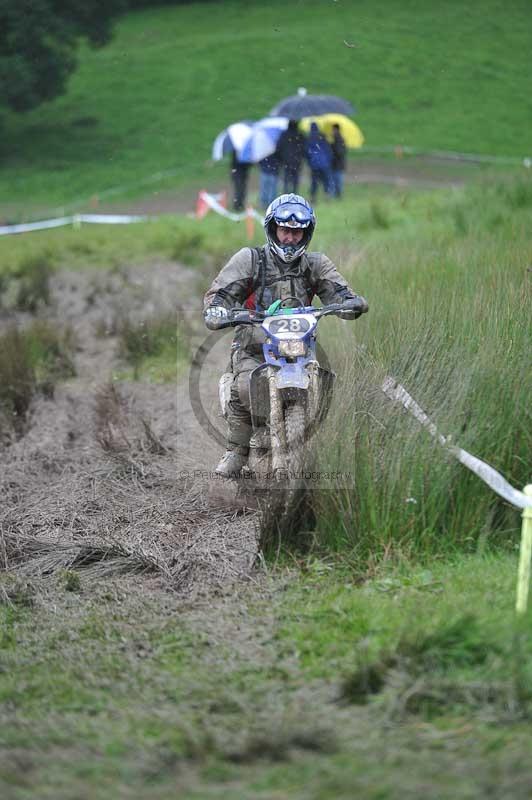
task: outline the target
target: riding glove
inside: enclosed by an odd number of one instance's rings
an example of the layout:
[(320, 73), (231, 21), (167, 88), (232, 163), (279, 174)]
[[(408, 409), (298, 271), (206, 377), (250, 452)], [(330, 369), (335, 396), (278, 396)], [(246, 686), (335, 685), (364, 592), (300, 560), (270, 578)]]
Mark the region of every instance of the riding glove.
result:
[(215, 330), (221, 326), (219, 325), (228, 319), (228, 312), (226, 308), (222, 306), (209, 306), (204, 312), (204, 319), (206, 326), (209, 330)]

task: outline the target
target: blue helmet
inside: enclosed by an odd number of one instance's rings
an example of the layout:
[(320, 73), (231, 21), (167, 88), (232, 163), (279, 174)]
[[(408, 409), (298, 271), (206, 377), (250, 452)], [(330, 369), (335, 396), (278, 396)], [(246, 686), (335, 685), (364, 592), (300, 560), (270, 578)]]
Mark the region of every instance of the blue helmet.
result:
[[(283, 194), (273, 200), (266, 210), (264, 225), (267, 240), (272, 252), (284, 261), (288, 263), (300, 257), (309, 245), (316, 225), (316, 218), (312, 207), (302, 196), (294, 194)], [(281, 245), (277, 238), (277, 226), (305, 229), (302, 240), (296, 245)]]

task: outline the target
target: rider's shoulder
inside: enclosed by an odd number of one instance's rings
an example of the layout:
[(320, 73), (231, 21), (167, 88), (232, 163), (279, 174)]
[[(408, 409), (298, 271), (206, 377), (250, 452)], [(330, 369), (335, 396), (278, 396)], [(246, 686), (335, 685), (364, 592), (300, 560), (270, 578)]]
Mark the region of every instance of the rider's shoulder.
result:
[(321, 252), (313, 251), (306, 254), (308, 261), (311, 270), (317, 270), (321, 269), (324, 265), (331, 263), (331, 261), (327, 255)]
[(235, 252), (223, 266), (222, 270), (225, 281), (235, 281), (249, 277), (253, 269), (253, 262), (250, 248), (244, 247)]
[(242, 267), (248, 267), (252, 262), (253, 256), (252, 252), (252, 248), (248, 247), (243, 247), (234, 253), (229, 260), (228, 264), (235, 265)]

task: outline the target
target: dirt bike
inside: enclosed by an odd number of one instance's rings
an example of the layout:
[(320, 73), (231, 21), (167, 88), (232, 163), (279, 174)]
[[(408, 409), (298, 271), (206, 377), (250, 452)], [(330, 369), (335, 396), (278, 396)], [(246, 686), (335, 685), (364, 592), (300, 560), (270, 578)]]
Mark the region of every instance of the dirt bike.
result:
[[(276, 487), (286, 506), (293, 503), (303, 483), (304, 445), (328, 413), (335, 377), (335, 373), (319, 364), (316, 354), (318, 321), (325, 316), (337, 314), (341, 311), (361, 311), (358, 298), (339, 304), (332, 304), (317, 308), (303, 305), (297, 298), (290, 297), (281, 302), (277, 301), (265, 312), (234, 309), (229, 313), (229, 318), (217, 327), (224, 328), (242, 325), (260, 326), (264, 332), (266, 340), (263, 346), (264, 361), (251, 372), (249, 392), (252, 428), (248, 464), (243, 471), (244, 483), (249, 490), (251, 481), (255, 481), (254, 491)], [(225, 417), (233, 377), (230, 372), (220, 378), (220, 403)], [(294, 303), (298, 306), (285, 307), (285, 303)]]

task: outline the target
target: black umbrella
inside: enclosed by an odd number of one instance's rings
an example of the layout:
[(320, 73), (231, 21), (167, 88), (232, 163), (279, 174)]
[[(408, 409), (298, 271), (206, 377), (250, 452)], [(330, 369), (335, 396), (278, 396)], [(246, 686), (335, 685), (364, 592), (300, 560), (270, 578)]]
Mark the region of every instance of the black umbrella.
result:
[(328, 113), (336, 113), (349, 116), (355, 113), (353, 106), (347, 101), (342, 98), (331, 95), (319, 95), (307, 94), (306, 89), (299, 89), (297, 94), (286, 98), (280, 101), (270, 112), (270, 116), (280, 116), (292, 119), (300, 119), (311, 116), (318, 116)]

